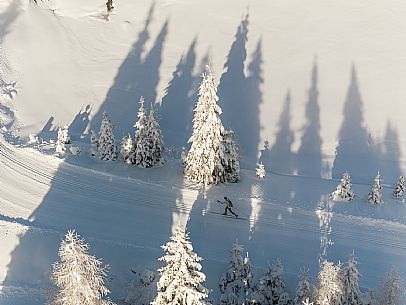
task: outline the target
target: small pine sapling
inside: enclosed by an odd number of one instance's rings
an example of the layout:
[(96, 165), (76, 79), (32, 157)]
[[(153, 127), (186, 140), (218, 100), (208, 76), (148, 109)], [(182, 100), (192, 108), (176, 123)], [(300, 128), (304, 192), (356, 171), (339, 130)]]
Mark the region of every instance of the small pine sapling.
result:
[(71, 142), (71, 140), (68, 131), (68, 126), (65, 125), (62, 130), (59, 126), (58, 131), (58, 136), (56, 144), (56, 153), (63, 154), (65, 154), (67, 149), (66, 148), (66, 144), (70, 144)]
[(98, 154), (101, 160), (107, 161), (108, 160), (116, 160), (118, 155), (114, 137), (113, 128), (114, 128), (109, 119), (107, 112), (104, 112), (99, 133), (98, 140)]
[(263, 163), (262, 162), (258, 164), (256, 170), (256, 176), (261, 179), (265, 178), (266, 174), (265, 167)]
[(350, 176), (348, 172), (344, 172), (340, 184), (338, 185), (336, 189), (331, 195), (332, 199), (337, 201), (341, 200), (350, 201), (354, 199), (354, 194), (352, 188)]
[(301, 270), (301, 274), (299, 278), (299, 282), (297, 286), (295, 299), (294, 300), (294, 304), (297, 305), (302, 305), (302, 304), (305, 300), (309, 300), (312, 296), (312, 287), (308, 274), (309, 270), (305, 268), (304, 268), (302, 269)]
[(378, 173), (374, 179), (374, 185), (372, 186), (368, 195), (368, 202), (374, 204), (378, 204), (383, 203), (381, 191), (382, 189), (382, 180), (380, 177), (379, 171)]
[(91, 131), (90, 143), (91, 145), (91, 155), (93, 156), (97, 156), (98, 152), (98, 136), (96, 132), (92, 130)]
[(405, 180), (405, 179), (403, 175), (401, 175), (398, 180), (395, 186), (395, 189), (393, 195), (396, 198), (402, 198), (404, 194), (405, 184), (404, 186)]
[(120, 149), (120, 155), (122, 160), (126, 163), (131, 163), (129, 159), (130, 157), (131, 152), (133, 149), (133, 142), (130, 134), (128, 134), (128, 136), (122, 138)]
[(360, 290), (358, 285), (359, 281), (360, 274), (357, 268), (357, 262), (353, 252), (350, 258), (347, 263), (347, 265), (343, 271), (342, 279), (343, 285), (343, 291), (341, 299), (341, 305), (363, 305), (363, 298)]

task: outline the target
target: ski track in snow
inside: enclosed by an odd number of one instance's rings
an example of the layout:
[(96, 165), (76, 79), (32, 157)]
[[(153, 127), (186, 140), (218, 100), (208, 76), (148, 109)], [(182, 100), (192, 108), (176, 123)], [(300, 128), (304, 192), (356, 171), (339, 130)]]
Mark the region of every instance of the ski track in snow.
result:
[[(145, 183), (141, 180), (131, 179), (115, 176), (113, 180), (108, 179), (113, 175), (96, 172), (104, 184), (100, 184), (98, 178), (96, 183), (89, 183), (95, 179), (94, 173), (96, 171), (67, 164), (54, 157), (41, 155), (37, 152), (27, 153), (28, 149), (15, 148), (4, 143), (0, 143), (0, 161), (9, 171), (22, 176), (33, 183), (42, 184), (55, 190), (79, 196), (91, 196), (94, 192), (118, 206), (134, 206), (134, 202), (139, 206), (143, 206), (153, 209), (165, 209), (169, 212), (175, 212), (191, 216), (194, 199), (194, 191), (191, 192), (190, 200), (185, 200), (169, 203), (164, 200), (158, 201), (148, 195), (140, 196), (143, 192), (128, 192), (127, 186), (153, 190), (160, 189), (166, 192), (173, 192), (170, 188), (157, 184)], [(317, 228), (307, 223), (300, 222), (294, 217), (281, 219), (254, 215), (248, 216), (249, 222), (268, 225), (273, 227), (286, 228), (314, 233), (320, 233), (353, 240), (363, 241), (381, 246), (388, 246), (406, 250), (406, 242), (400, 238), (396, 239), (396, 232), (406, 231), (406, 226), (392, 221), (371, 219), (370, 218), (339, 214), (331, 212), (335, 222), (341, 223), (340, 227), (335, 227), (333, 231)], [(380, 226), (381, 230), (393, 232), (393, 238), (389, 240), (372, 235), (359, 232), (355, 235), (351, 230), (347, 231), (340, 228), (345, 228), (347, 224), (351, 225), (354, 221), (367, 225)], [(0, 221), (18, 223), (24, 226), (29, 226), (41, 230), (56, 229), (46, 224), (18, 217), (8, 216), (14, 214), (3, 207)], [(308, 217), (314, 217), (317, 211), (309, 211), (299, 208), (290, 208), (292, 214)], [(261, 200), (259, 204), (265, 207), (286, 211), (286, 205)], [(106, 182), (111, 184), (109, 188), (104, 186)], [(209, 215), (208, 211), (203, 211), (204, 215)], [(103, 201), (99, 204), (110, 204)], [(57, 169), (59, 175), (54, 175)], [(193, 211), (193, 213), (200, 213), (200, 211)], [(212, 217), (218, 216), (211, 213)], [(60, 169), (54, 168), (59, 165)], [(243, 199), (248, 201), (251, 199)], [(64, 232), (56, 230), (60, 233)]]
[[(44, 197), (50, 192), (67, 196), (71, 201), (86, 202), (85, 211), (98, 207), (110, 211), (116, 208), (134, 213), (145, 211), (173, 215), (172, 227), (178, 222), (191, 226), (214, 225), (232, 230), (239, 224), (246, 223), (246, 227), (254, 236), (258, 227), (262, 230), (259, 234), (266, 232), (272, 232), (282, 236), (294, 237), (303, 234), (312, 239), (326, 240), (346, 246), (358, 245), (378, 248), (381, 254), (389, 250), (392, 256), (406, 253), (406, 225), (392, 221), (342, 214), (329, 211), (331, 218), (328, 226), (323, 225), (323, 220), (319, 218), (323, 209), (309, 210), (268, 199), (263, 195), (253, 198), (251, 194), (246, 194), (238, 198), (240, 211), (244, 215), (245, 201), (253, 212), (247, 214), (247, 220), (224, 219), (222, 215), (212, 214), (213, 206), (198, 209), (193, 206), (198, 202), (196, 188), (184, 186), (175, 181), (175, 186), (162, 180), (156, 182), (152, 176), (149, 182), (141, 179), (120, 176), (86, 167), (76, 166), (56, 157), (42, 154), (34, 149), (16, 147), (0, 139), (0, 157), (2, 177), (0, 187), (5, 191), (0, 201), (0, 232), (6, 236), (23, 236), (29, 232), (40, 238), (50, 236), (61, 239), (66, 232), (66, 225), (72, 225), (62, 217), (54, 217), (60, 214), (67, 202), (58, 207), (58, 204), (41, 210), (40, 219), (35, 219), (36, 209), (40, 209)], [(128, 252), (135, 252), (140, 248), (152, 253), (158, 253), (160, 248), (155, 248), (150, 244), (144, 244), (143, 233), (136, 232), (125, 236), (118, 235), (121, 229), (111, 232), (99, 232), (95, 226), (90, 225), (83, 237), (91, 244), (104, 245), (108, 248), (133, 249)], [(205, 260), (216, 266), (226, 264), (228, 258), (219, 250), (204, 254)], [(9, 290), (8, 284), (4, 284), (2, 297), (13, 298), (14, 291), (19, 296), (18, 283), (12, 283)], [(35, 287), (27, 287), (22, 283), (21, 290), (24, 295), (42, 296), (44, 291)], [(73, 210), (74, 222), (83, 224), (88, 221), (86, 213), (82, 215), (80, 210)], [(219, 195), (216, 191), (204, 198), (204, 202), (209, 201), (216, 202), (214, 197)], [(286, 275), (296, 279), (291, 270), (286, 270)], [(330, 244), (319, 251), (329, 251)], [(178, 198), (173, 201), (167, 198)], [(203, 240), (202, 248), (207, 241)], [(41, 304), (40, 300), (35, 304)]]

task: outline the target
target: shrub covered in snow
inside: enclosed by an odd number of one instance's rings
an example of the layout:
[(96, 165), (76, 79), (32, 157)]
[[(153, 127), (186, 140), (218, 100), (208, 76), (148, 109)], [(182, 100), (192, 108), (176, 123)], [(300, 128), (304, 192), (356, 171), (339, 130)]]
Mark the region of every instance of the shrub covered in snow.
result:
[(256, 170), (256, 176), (261, 179), (265, 178), (266, 174), (265, 167), (263, 163), (262, 162), (258, 164)]
[(368, 202), (374, 204), (378, 204), (383, 203), (381, 191), (382, 189), (382, 180), (381, 180), (379, 172), (378, 173), (374, 179), (374, 185), (372, 186), (368, 195)]
[(331, 194), (331, 198), (336, 201), (341, 200), (350, 201), (354, 199), (354, 194), (352, 188), (349, 172), (344, 172), (340, 183), (337, 187), (335, 191)]
[(395, 186), (395, 189), (393, 195), (396, 198), (402, 198), (404, 194), (405, 184), (404, 186), (405, 180), (405, 179), (403, 175), (401, 175), (398, 180)]

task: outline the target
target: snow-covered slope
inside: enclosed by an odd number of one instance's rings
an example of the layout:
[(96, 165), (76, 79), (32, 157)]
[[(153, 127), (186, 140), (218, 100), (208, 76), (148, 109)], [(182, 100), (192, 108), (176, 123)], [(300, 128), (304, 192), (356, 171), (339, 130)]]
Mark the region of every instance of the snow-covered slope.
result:
[[(0, 141), (0, 279), (3, 283), (0, 294), (0, 304), (42, 304), (50, 286), (49, 277), (52, 262), (56, 261), (59, 242), (68, 228), (75, 228), (91, 245), (91, 252), (111, 265), (110, 283), (115, 301), (123, 298), (131, 267), (156, 269), (162, 246), (176, 225), (187, 223), (196, 252), (204, 258), (203, 266), (214, 300), (218, 297), (218, 276), (224, 271), (231, 244), (237, 239), (249, 251), (256, 277), (274, 259), (283, 258), (289, 290), (293, 291), (300, 267), (309, 266), (313, 277), (318, 272), (319, 257), (344, 261), (353, 249), (359, 258), (362, 288), (374, 287), (393, 263), (405, 274), (406, 208), (404, 202), (391, 198), (393, 183), (405, 168), (406, 134), (402, 127), (406, 78), (405, 63), (406, 46), (402, 38), (406, 24), (404, 17), (406, 6), (402, 1), (309, 1), (305, 6), (298, 0), (280, 2), (236, 0), (232, 1), (196, 0), (116, 1), (114, 11), (108, 15), (103, 1), (55, 0), (34, 4), (27, 0), (0, 0), (0, 105), (2, 134)], [(102, 162), (89, 157), (88, 130), (99, 128), (102, 112), (107, 110), (115, 126), (117, 141), (124, 134), (133, 132), (139, 97), (160, 104), (159, 115), (166, 143), (176, 156), (190, 135), (192, 114), (201, 71), (209, 61), (219, 83), (219, 94), (224, 126), (234, 128), (241, 147), (243, 171), (241, 183), (215, 186), (202, 191), (184, 180), (179, 159), (171, 159), (160, 168), (139, 169), (116, 162)], [(84, 153), (63, 160), (49, 155), (48, 143), (26, 145), (28, 135), (35, 135), (47, 142), (56, 136), (56, 126), (68, 124), (71, 137)], [(337, 178), (347, 169), (355, 181), (354, 190), (358, 197), (351, 204), (332, 202), (327, 198), (339, 182), (329, 177)], [(384, 180), (384, 204), (377, 207), (366, 204), (366, 195), (378, 169)], [(217, 200), (226, 195), (232, 199), (242, 220), (223, 218)], [(265, 180), (256, 179), (254, 169), (259, 156), (268, 172)], [(264, 140), (269, 140), (270, 149), (263, 149)]]

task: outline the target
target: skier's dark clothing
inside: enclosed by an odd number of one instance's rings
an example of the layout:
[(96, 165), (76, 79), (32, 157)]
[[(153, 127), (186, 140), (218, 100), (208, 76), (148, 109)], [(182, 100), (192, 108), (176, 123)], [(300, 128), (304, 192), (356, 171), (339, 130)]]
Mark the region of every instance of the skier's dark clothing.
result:
[(234, 213), (231, 209), (233, 206), (233, 205), (230, 199), (226, 197), (224, 197), (225, 201), (224, 202), (218, 201), (220, 204), (226, 204), (224, 213), (223, 214), (223, 215), (227, 215), (227, 212), (230, 211), (230, 213), (234, 215), (237, 219), (238, 215)]

